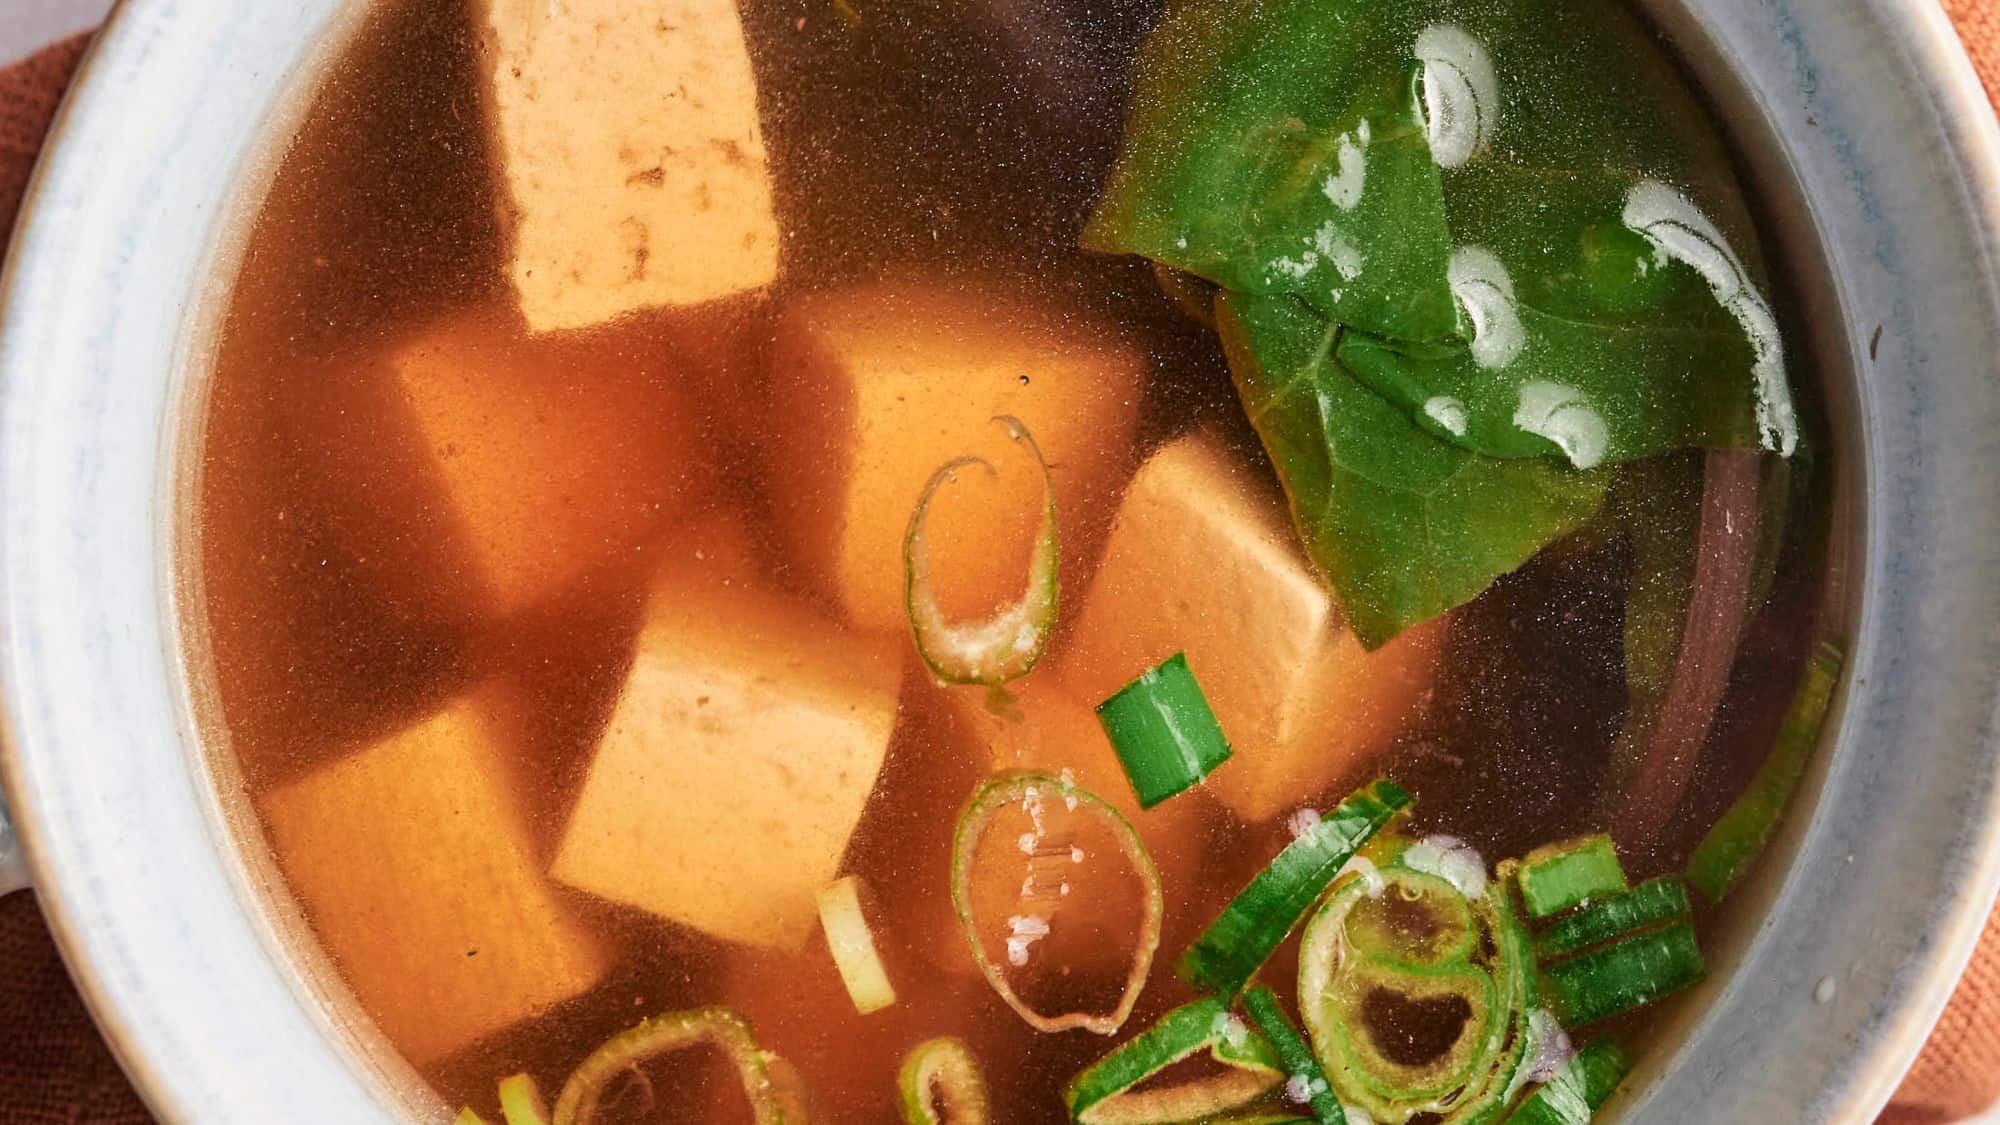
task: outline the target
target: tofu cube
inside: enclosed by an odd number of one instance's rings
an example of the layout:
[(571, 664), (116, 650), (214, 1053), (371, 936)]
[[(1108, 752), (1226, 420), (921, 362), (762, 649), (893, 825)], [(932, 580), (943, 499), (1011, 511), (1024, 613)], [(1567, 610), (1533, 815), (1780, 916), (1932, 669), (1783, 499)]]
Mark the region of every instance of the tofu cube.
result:
[(1367, 652), (1344, 625), (1329, 589), (1306, 559), (1276, 493), (1251, 476), (1212, 435), (1197, 433), (1157, 451), (1135, 475), (1114, 522), (1100, 566), (1054, 669), (1081, 702), (1094, 705), (1173, 653), (1183, 650), (1235, 752), (1210, 776), (1204, 787), (1241, 816), (1255, 822), (1293, 811), (1369, 768), (1406, 725), (1432, 681), (1443, 628), (1439, 622), (1412, 630), (1375, 653)]
[(633, 661), (563, 834), (553, 871), (561, 882), (729, 941), (782, 950), (797, 949), (817, 926), (816, 893), (833, 878), (882, 765), (896, 718), (903, 639), (851, 634), (790, 597), (775, 593), (749, 568), (732, 564), (751, 555), (738, 532), (722, 527), (693, 533), (719, 545), (691, 551), (682, 543), (652, 590)]
[(565, 593), (596, 568), (627, 555), (689, 510), (709, 484), (712, 449), (701, 433), (689, 390), (656, 333), (623, 329), (532, 338), (506, 310), (480, 309), (453, 317), (327, 380), (320, 421), (309, 438), (327, 444), (329, 495), (340, 537), (385, 599), (415, 599), (425, 615), (482, 622), (508, 618)]
[(694, 305), (765, 287), (776, 277), (779, 237), (752, 67), (737, 4), (729, 0), (476, 0), (475, 17), (487, 66), (484, 91), (504, 210), (511, 279), (526, 321), (536, 332), (596, 326), (644, 309)]
[(782, 312), (772, 362), (770, 410), (763, 442), (774, 518), (792, 555), (804, 561), (856, 625), (877, 630), (905, 630), (902, 551), (908, 520), (926, 482), (945, 463), (966, 454), (984, 455), (1002, 471), (996, 479), (970, 470), (938, 495), (929, 517), (932, 572), (947, 616), (979, 617), (1019, 597), (1041, 508), (1041, 474), (992, 419), (1007, 414), (1023, 420), (1053, 470), (1067, 581), (1092, 557), (1106, 497), (1127, 470), (1145, 358), (1107, 326), (1027, 304), (993, 285), (932, 279), (894, 281), (802, 298)]
[(425, 719), (265, 795), (262, 804), (265, 825), (289, 884), (342, 977), (384, 1033), (419, 1067), (593, 988), (609, 964), (593, 935), (568, 913), (545, 878), (531, 836), (529, 808), (512, 760), (523, 750), (514, 700), (503, 688), (490, 687), (457, 698)]

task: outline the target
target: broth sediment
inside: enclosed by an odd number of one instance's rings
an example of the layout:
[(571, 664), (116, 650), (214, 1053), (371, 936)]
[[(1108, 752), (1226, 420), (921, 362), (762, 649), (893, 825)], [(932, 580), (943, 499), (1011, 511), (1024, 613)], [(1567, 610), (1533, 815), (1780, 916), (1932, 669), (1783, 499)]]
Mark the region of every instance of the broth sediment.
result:
[[(1129, 435), (1080, 433), (1060, 460), (1065, 602), (1048, 665), (1117, 670), (1136, 658), (1089, 601), (1127, 484), (1156, 456), (1218, 459), (1250, 527), (1290, 528), (1270, 461), (1244, 416), (1217, 336), (1164, 295), (1148, 262), (1076, 248), (1119, 148), (1132, 53), (1161, 12), (1146, 0), (1083, 6), (864, 7), (852, 26), (829, 7), (744, 3), (782, 236), (780, 275), (766, 296), (647, 314), (551, 342), (530, 332), (514, 305), (472, 18), (454, 4), (384, 2), (326, 78), (256, 220), (223, 326), (203, 445), (197, 558), (217, 701), (210, 736), (230, 747), (259, 814), (460, 699), (460, 730), (504, 729), (495, 793), (454, 807), (521, 818), (520, 872), (547, 911), (521, 924), (550, 927), (546, 1005), (462, 1044), (398, 1042), (447, 1102), (491, 1109), (494, 1079), (527, 1070), (551, 1089), (608, 1036), (654, 1013), (724, 1003), (748, 1016), (760, 1044), (795, 1065), (828, 1121), (890, 1121), (903, 1053), (935, 1035), (961, 1036), (986, 1069), (997, 1121), (1064, 1121), (1061, 1088), (1115, 1042), (1081, 1032), (1038, 1035), (997, 999), (954, 942), (945, 867), (960, 806), (996, 764), (1093, 770), (1103, 763), (1036, 760), (1072, 736), (1084, 684), (1143, 672), (1033, 672), (1020, 688), (1025, 723), (992, 715), (978, 689), (938, 687), (912, 655), (896, 602), (886, 628), (796, 547), (855, 514), (800, 512), (790, 490), (838, 466), (808, 455), (842, 420), (790, 380), (831, 332), (800, 338), (816, 300), (842, 326), (846, 300), (874, 301), (919, 328), (961, 305), (1058, 356), (1092, 378), (1129, 367)], [(1558, 545), (1401, 645), (1415, 688), (1370, 700), (1356, 724), (1391, 715), (1393, 743), (1293, 792), (1182, 795), (1140, 818), (1140, 831), (1177, 841), (1157, 850), (1167, 908), (1158, 961), (1121, 1040), (1192, 996), (1171, 961), (1288, 840), (1291, 810), (1328, 807), (1379, 773), (1417, 793), (1416, 832), (1458, 836), (1491, 861), (1606, 826), (1600, 791), (1627, 703), (1624, 637), (1631, 548), (1585, 536)], [(901, 1001), (858, 1016), (814, 923), (792, 950), (716, 936), (734, 922), (678, 923), (630, 903), (647, 891), (585, 892), (618, 881), (564, 836), (579, 808), (615, 807), (627, 794), (591, 791), (591, 771), (639, 652), (734, 651), (774, 668), (831, 650), (814, 698), (888, 700), (886, 752), (872, 783), (824, 781), (830, 804), (847, 784), (859, 812), (836, 868), (868, 886), (874, 937)], [(1625, 858), (1635, 879), (1679, 869), (1761, 761), (1814, 636), (1823, 564), (1809, 518), (1795, 517), (1689, 790), (1656, 849)], [(412, 402), (380, 390), (389, 358), (453, 322), (483, 369), (551, 370), (546, 402), (513, 403), (547, 423), (515, 426), (574, 464), (585, 449), (608, 476), (542, 482), (538, 446), (429, 450), (390, 425)], [(619, 547), (533, 565), (534, 589), (496, 601), (462, 523), (437, 497), (436, 455), (508, 461), (556, 518), (509, 523)], [(718, 1059), (651, 1067), (617, 1105), (633, 1119), (727, 1119), (739, 1095)], [(350, 978), (357, 959), (421, 965), (438, 950), (368, 948), (368, 918), (319, 918), (303, 910)], [(757, 586), (750, 608), (688, 607), (662, 606), (662, 573), (679, 567)], [(1021, 465), (1003, 458), (999, 485), (972, 480), (942, 521), (1012, 504)], [(1026, 557), (1027, 523), (967, 548), (1004, 577)], [(1195, 590), (1230, 579), (1169, 556), (1147, 560), (1148, 581)], [(1063, 402), (1069, 376), (1022, 369), (1022, 402)], [(1665, 501), (1691, 512), (1701, 497), (1699, 456), (1678, 454), (1684, 494)], [(365, 865), (380, 842), (360, 834), (310, 845)], [(285, 831), (268, 824), (278, 866), (291, 878), (323, 859), (287, 852)], [(1289, 1000), (1295, 951), (1285, 946), (1264, 974)], [(899, 545), (908, 510), (865, 510)], [(418, 805), (437, 776), (384, 781)], [(744, 808), (716, 815), (801, 821), (805, 810)], [(410, 1025), (380, 991), (370, 1012), (385, 1028)], [(444, 761), (486, 735), (448, 733), (435, 751)], [(1644, 1015), (1614, 1025), (1621, 1039), (1644, 1044)], [(684, 776), (668, 804), (714, 795)], [(773, 703), (742, 706), (783, 736)], [(608, 475), (635, 463), (660, 472), (633, 482)], [(771, 419), (793, 427), (774, 453)], [(1259, 748), (1238, 740), (1238, 772)]]

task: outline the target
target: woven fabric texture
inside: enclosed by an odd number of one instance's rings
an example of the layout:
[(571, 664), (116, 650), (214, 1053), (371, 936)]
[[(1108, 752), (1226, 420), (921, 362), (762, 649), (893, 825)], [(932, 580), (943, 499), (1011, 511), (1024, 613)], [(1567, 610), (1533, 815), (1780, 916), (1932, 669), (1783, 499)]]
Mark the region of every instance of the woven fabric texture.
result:
[[(148, 1125), (152, 1121), (96, 1033), (52, 945), (30, 894), (18, 894), (0, 902), (0, 1125)], [(1993, 1104), (2000, 1095), (2000, 911), (1996, 911), (1985, 931), (1973, 964), (1881, 1125), (1926, 1125), (1953, 1121)], [(86, 41), (64, 41), (0, 73), (0, 230), (10, 229), (42, 140)], [(1989, 90), (2000, 100), (2000, 0), (1943, 0), (1964, 34)]]

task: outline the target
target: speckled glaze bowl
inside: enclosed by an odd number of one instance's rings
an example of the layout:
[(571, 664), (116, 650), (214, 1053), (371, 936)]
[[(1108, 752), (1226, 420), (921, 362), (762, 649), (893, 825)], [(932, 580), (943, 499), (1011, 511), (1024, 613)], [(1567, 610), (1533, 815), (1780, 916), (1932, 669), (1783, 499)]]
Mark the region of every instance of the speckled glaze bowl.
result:
[[(305, 945), (286, 941), (263, 904), (264, 860), (237, 841), (196, 735), (181, 621), (193, 593), (178, 582), (175, 555), (187, 526), (185, 451), (198, 425), (218, 294), (232, 274), (242, 227), (321, 67), (355, 27), (360, 0), (126, 0), (97, 45), (56, 131), (0, 291), (0, 671), (5, 733), (0, 772), (25, 848), (24, 866), (0, 829), (0, 887), (30, 876), (71, 967), (123, 1063), (163, 1120), (210, 1125), (441, 1119), (442, 1111), (323, 980)], [(1825, 384), (1839, 461), (1838, 604), (1854, 653), (1809, 789), (1778, 844), (1792, 862), (1767, 864), (1746, 891), (1762, 920), (1721, 941), (1706, 1002), (1668, 1009), (1671, 1050), (1656, 1050), (1620, 1098), (1627, 1122), (1867, 1122), (1892, 1091), (1957, 979), (2000, 880), (2000, 484), (2000, 128), (1935, 0), (1648, 0), (1730, 124), (1801, 302), (1796, 319)]]

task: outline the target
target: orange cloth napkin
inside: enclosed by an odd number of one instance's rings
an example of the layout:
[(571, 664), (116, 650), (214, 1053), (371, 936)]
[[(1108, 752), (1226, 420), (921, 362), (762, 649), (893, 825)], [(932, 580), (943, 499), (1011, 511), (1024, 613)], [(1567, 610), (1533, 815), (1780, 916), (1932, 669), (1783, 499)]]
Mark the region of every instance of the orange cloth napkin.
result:
[[(0, 1125), (149, 1125), (152, 1121), (99, 1039), (49, 940), (31, 896), (20, 893), (0, 903)], [(1953, 1121), (1992, 1105), (2000, 1095), (2000, 909), (1988, 921), (1973, 964), (1880, 1125), (1926, 1125)], [(82, 38), (58, 44), (0, 73), (0, 231), (10, 229), (42, 138), (85, 44)], [(1943, 0), (1962, 31), (1991, 93), (2000, 101), (2000, 0)]]

